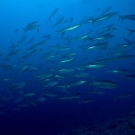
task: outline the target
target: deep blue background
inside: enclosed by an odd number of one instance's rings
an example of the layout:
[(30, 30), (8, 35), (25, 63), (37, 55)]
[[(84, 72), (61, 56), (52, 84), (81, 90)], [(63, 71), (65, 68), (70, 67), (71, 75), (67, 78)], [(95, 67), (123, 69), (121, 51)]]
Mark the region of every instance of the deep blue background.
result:
[[(104, 122), (111, 119), (117, 118), (121, 118), (128, 115), (132, 111), (135, 109), (135, 93), (129, 98), (123, 99), (119, 99), (114, 102), (114, 97), (122, 94), (126, 92), (133, 92), (135, 89), (135, 82), (132, 80), (128, 80), (124, 78), (118, 82), (118, 88), (110, 90), (104, 90), (106, 94), (104, 95), (91, 95), (94, 99), (93, 103), (87, 104), (79, 104), (78, 106), (78, 101), (74, 99), (71, 101), (60, 101), (56, 98), (47, 98), (45, 102), (39, 103), (37, 107), (30, 106), (19, 111), (21, 112), (13, 111), (14, 106), (9, 102), (2, 108), (6, 113), (0, 116), (0, 132), (4, 134), (17, 134), (22, 135), (26, 134), (45, 135), (52, 135), (61, 131), (68, 128), (73, 128), (79, 125), (95, 125), (99, 123)], [(73, 18), (73, 24), (77, 24), (86, 16), (93, 17), (98, 15), (108, 6), (112, 5), (111, 12), (117, 12), (122, 15), (129, 14), (134, 14), (135, 3), (134, 0), (121, 0), (117, 1), (111, 0), (67, 0), (69, 1), (61, 0), (40, 0), (36, 1), (32, 0), (5, 0), (0, 2), (0, 18), (1, 16), (0, 26), (1, 30), (0, 31), (0, 52), (4, 57), (9, 52), (10, 40), (11, 38), (14, 42), (18, 42), (21, 38), (23, 34), (22, 28), (23, 28), (29, 23), (34, 21), (38, 21), (41, 26), (39, 30), (42, 35), (47, 34), (51, 34), (53, 38), (57, 36), (55, 31), (61, 27), (59, 26), (52, 29), (48, 26), (47, 28), (45, 21), (50, 15), (54, 9), (59, 8), (58, 13), (52, 17), (52, 22), (55, 22), (59, 16), (63, 16), (68, 19)], [(114, 23), (117, 30), (112, 33), (116, 36), (109, 40), (110, 46), (123, 42), (123, 35), (130, 39), (135, 41), (134, 38), (135, 34), (133, 33), (131, 36), (127, 37), (128, 32), (125, 28), (135, 29), (135, 22), (130, 20), (118, 21), (118, 17), (117, 15), (110, 19), (107, 20), (97, 27), (95, 27), (91, 24), (87, 24), (76, 30), (67, 34), (74, 37), (78, 35), (82, 35), (86, 33), (91, 29), (95, 30), (101, 30), (103, 26), (105, 26), (108, 24)], [(12, 70), (5, 70), (0, 68), (1, 78), (8, 77), (13, 77), (15, 82), (20, 82), (25, 80), (29, 77), (32, 78), (33, 76), (27, 72), (16, 77)], [(126, 60), (124, 61), (115, 61), (107, 64), (107, 69), (119, 68), (130, 69), (134, 70), (134, 67), (130, 64), (135, 61), (135, 59), (131, 61)], [(105, 69), (101, 69), (96, 73), (98, 71), (87, 71), (92, 75), (96, 76), (96, 78), (101, 79), (106, 78), (111, 80), (115, 79), (117, 75), (106, 74)], [(84, 57), (82, 51), (76, 47), (80, 41), (76, 41), (71, 48), (76, 49), (78, 59), (80, 57), (82, 57), (82, 62), (85, 57), (90, 61), (97, 56), (93, 53), (92, 58), (87, 52)], [(27, 62), (28, 63), (32, 61), (36, 67), (37, 66), (45, 63), (41, 60), (39, 60), (40, 52), (30, 58)], [(77, 89), (78, 92), (82, 92), (85, 98), (87, 95), (86, 91), (94, 88), (87, 86), (83, 85), (71, 88), (73, 90)], [(37, 31), (28, 31), (27, 35), (29, 39), (34, 36), (35, 38), (34, 43), (38, 42), (41, 38)], [(33, 79), (28, 85), (27, 89), (42, 89), (42, 87)], [(8, 89), (8, 84), (3, 82), (1, 89), (7, 91)], [(6, 62), (9, 64), (16, 64), (16, 58), (13, 57), (10, 61)], [(61, 43), (61, 41), (52, 39), (49, 44)], [(27, 46), (25, 44), (20, 46), (21, 50), (26, 50)], [(16, 35), (14, 32), (16, 28), (20, 28)], [(99, 8), (102, 9), (96, 12), (91, 12), (94, 10)], [(25, 63), (21, 63), (23, 64), (17, 65), (17, 67), (22, 67)], [(49, 47), (44, 46), (45, 51)], [(88, 82), (92, 82), (90, 78), (88, 78)], [(51, 67), (51, 64), (47, 65), (45, 62), (46, 66)], [(74, 66), (79, 66), (76, 62)], [(131, 54), (135, 53), (134, 49)], [(1, 103), (3, 102), (1, 99)], [(62, 25), (66, 26), (65, 24)]]

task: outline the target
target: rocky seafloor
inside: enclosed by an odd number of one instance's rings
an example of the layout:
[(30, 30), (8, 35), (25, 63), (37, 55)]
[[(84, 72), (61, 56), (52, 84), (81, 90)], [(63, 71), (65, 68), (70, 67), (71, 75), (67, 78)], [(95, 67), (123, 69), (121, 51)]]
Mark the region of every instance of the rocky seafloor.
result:
[(104, 123), (98, 125), (93, 127), (89, 126), (91, 127), (81, 126), (73, 129), (67, 129), (61, 133), (57, 134), (60, 135), (135, 135), (135, 112), (133, 112), (125, 118), (121, 119), (118, 119)]

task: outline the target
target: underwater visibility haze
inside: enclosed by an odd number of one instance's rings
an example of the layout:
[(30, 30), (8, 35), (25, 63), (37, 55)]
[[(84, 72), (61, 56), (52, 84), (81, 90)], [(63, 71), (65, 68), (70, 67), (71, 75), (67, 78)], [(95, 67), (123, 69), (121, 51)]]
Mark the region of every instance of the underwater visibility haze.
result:
[[(4, 0), (0, 2), (0, 14), (1, 18), (0, 25), (1, 29), (0, 34), (0, 42), (1, 46), (0, 51), (0, 122), (0, 135), (12, 134), (17, 135), (73, 135), (71, 131), (79, 127), (91, 127), (87, 133), (83, 133), (79, 130), (77, 135), (90, 134), (92, 129), (102, 123), (116, 119), (121, 119), (128, 116), (131, 112), (135, 111), (135, 25), (135, 0), (89, 0), (37, 0)], [(105, 132), (109, 135), (110, 128)], [(133, 128), (135, 134), (135, 124)]]

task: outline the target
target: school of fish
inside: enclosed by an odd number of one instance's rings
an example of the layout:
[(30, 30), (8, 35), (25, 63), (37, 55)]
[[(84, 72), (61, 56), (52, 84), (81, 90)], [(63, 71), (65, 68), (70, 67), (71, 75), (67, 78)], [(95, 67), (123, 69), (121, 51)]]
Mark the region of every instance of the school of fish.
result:
[[(116, 41), (118, 34), (114, 34), (119, 30), (115, 22), (120, 23), (122, 26), (123, 21), (135, 21), (135, 14), (130, 14), (122, 15), (118, 12), (112, 11), (112, 5), (102, 10), (95, 10), (88, 15), (94, 14), (95, 12), (99, 15), (92, 17), (87, 15), (78, 22), (76, 22), (75, 16), (67, 19), (63, 16), (61, 16), (60, 9), (56, 8), (44, 22), (44, 27), (47, 27), (44, 34), (41, 29), (42, 25), (36, 20), (31, 22), (22, 28), (17, 28), (14, 33), (16, 35), (22, 32), (22, 36), (19, 40), (9, 39), (10, 41), (7, 54), (0, 54), (1, 63), (0, 66), (0, 70), (4, 73), (1, 75), (0, 106), (0, 114), (5, 114), (4, 107), (9, 104), (13, 104), (13, 111), (19, 111), (24, 108), (28, 108), (30, 106), (36, 106), (42, 102), (44, 102), (49, 99), (55, 99), (59, 104), (59, 101), (68, 100), (66, 101), (76, 100), (77, 104), (84, 103), (90, 103), (94, 101), (93, 94), (98, 94), (102, 96), (108, 90), (118, 89), (120, 86), (119, 82), (125, 79), (133, 80), (134, 84), (135, 76), (134, 72), (135, 62), (135, 40), (130, 39), (130, 35), (135, 34), (135, 29), (127, 28), (122, 28), (130, 33), (126, 35), (121, 34), (122, 42)], [(133, 95), (133, 91), (129, 89), (129, 93), (123, 93), (114, 97), (114, 100), (123, 98), (127, 98)], [(123, 63), (128, 66), (125, 68), (118, 65), (118, 63)], [(110, 19), (114, 19), (115, 23), (110, 23)], [(84, 93), (88, 93), (87, 97), (83, 96)], [(117, 42), (112, 44), (112, 41)], [(53, 19), (57, 17), (57, 20)]]

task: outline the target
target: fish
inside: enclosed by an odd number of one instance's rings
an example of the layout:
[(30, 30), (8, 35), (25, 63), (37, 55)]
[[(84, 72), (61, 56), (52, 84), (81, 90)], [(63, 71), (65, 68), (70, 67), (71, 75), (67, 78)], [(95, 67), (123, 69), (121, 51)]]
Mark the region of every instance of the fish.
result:
[(101, 14), (97, 17), (99, 18), (103, 16), (108, 12), (109, 12), (110, 8), (111, 10), (112, 5), (109, 6), (101, 12)]
[(116, 60), (127, 60), (134, 59), (135, 57), (135, 55), (129, 54), (125, 55), (127, 54), (123, 55), (120, 55), (111, 59)]
[(35, 38), (33, 37), (26, 43), (24, 44), (29, 44), (33, 42)]
[(52, 36), (48, 34), (45, 35), (41, 37), (46, 38), (50, 38)]
[(19, 43), (23, 43), (27, 38), (27, 36), (25, 35), (23, 36), (22, 37), (20, 41), (17, 42)]
[(59, 69), (58, 72), (61, 73), (70, 73), (74, 71), (76, 69), (70, 68), (62, 68), (64, 69)]
[(70, 101), (74, 98), (71, 96), (63, 96), (65, 97), (61, 97), (57, 99), (64, 100), (70, 100)]
[(47, 28), (48, 26), (48, 21), (46, 20), (45, 20)]
[(48, 45), (48, 49), (51, 48), (55, 49), (56, 50), (69, 50), (71, 48), (67, 46), (62, 46), (58, 44), (54, 45), (56, 46), (52, 46)]
[(69, 59), (62, 60), (58, 63), (62, 63), (61, 64), (73, 62), (75, 59), (76, 58), (73, 58)]
[(68, 84), (67, 87), (71, 87), (81, 85), (86, 83), (88, 81), (81, 80), (79, 81), (75, 81)]
[(94, 41), (107, 40), (114, 37), (114, 35), (110, 34), (103, 34), (103, 35), (95, 37), (96, 38), (90, 38), (89, 36), (88, 40), (93, 41)]
[(104, 29), (112, 27), (116, 24), (110, 24), (102, 28), (106, 28)]
[(29, 58), (31, 55), (26, 53), (26, 54), (21, 57), (18, 57), (18, 60), (23, 59)]
[(88, 38), (89, 36), (89, 34), (85, 34), (87, 35), (78, 36), (71, 39), (69, 40), (71, 41), (75, 41), (78, 40), (76, 41), (80, 40), (84, 40)]
[(96, 9), (91, 12), (96, 12), (102, 9), (98, 8)]
[(27, 31), (31, 30), (34, 30), (39, 28), (40, 26), (39, 24), (38, 26), (38, 21), (36, 21), (29, 23), (24, 29), (23, 27), (24, 35)]
[(61, 23), (63, 24), (69, 22), (69, 20), (66, 20)]
[(18, 73), (27, 71), (29, 67), (27, 64), (26, 66), (22, 67), (18, 72)]
[(12, 44), (9, 48), (13, 49), (12, 48), (14, 49), (20, 45), (17, 43), (16, 44)]
[[(42, 95), (44, 95), (48, 97), (55, 97), (59, 96), (53, 93), (49, 92), (47, 93), (42, 93)], [(57, 86), (56, 85), (56, 87), (57, 87)]]
[(93, 82), (88, 85), (95, 86), (96, 86), (96, 90), (98, 88), (108, 89), (112, 89), (117, 88), (118, 84), (115, 82), (108, 80), (99, 80), (97, 81), (93, 80)]
[(97, 90), (93, 90), (91, 91), (90, 89), (89, 93), (98, 94), (100, 95), (105, 94), (103, 91)]
[(129, 20), (135, 21), (135, 14), (126, 15), (122, 15), (124, 16), (118, 14), (119, 18), (118, 20), (121, 19), (122, 21), (126, 19)]
[(0, 67), (6, 69), (13, 69), (17, 66), (15, 65), (13, 65), (1, 64)]
[(1, 79), (4, 81), (9, 81), (13, 80), (9, 77)]
[(51, 18), (58, 12), (59, 8), (56, 8), (51, 14), (48, 19), (49, 19), (50, 23), (51, 22)]
[(59, 25), (60, 24), (64, 21), (64, 17), (60, 17), (55, 24), (50, 27), (52, 28)]
[(26, 97), (31, 97), (35, 96), (35, 93), (31, 92), (29, 93), (27, 93), (22, 96)]
[(71, 94), (72, 98), (74, 99), (78, 99), (82, 97), (82, 94), (81, 93), (77, 93), (77, 94), (72, 96)]
[(135, 30), (129, 29), (130, 28), (126, 28), (129, 32), (128, 36), (132, 34), (134, 31), (135, 33)]
[(26, 85), (26, 83), (25, 82), (22, 82), (18, 83), (14, 83), (10, 86), (8, 86), (12, 89), (21, 89), (25, 87)]
[(14, 50), (10, 52), (6, 55), (7, 57), (12, 56), (19, 54), (22, 50), (20, 49), (18, 50)]
[(15, 28), (15, 34), (19, 31), (18, 27), (16, 30)]
[(47, 84), (43, 84), (44, 87), (53, 87), (59, 83), (56, 81), (52, 81), (54, 82), (50, 82)]
[(131, 75), (123, 75), (122, 77), (132, 80), (135, 80), (135, 75), (133, 74)]
[(134, 41), (128, 39), (123, 36), (124, 40), (128, 43), (130, 44), (134, 44)]
[(114, 46), (112, 49), (115, 50), (113, 49), (119, 50), (129, 47), (133, 46), (131, 45), (133, 44), (122, 43), (124, 44), (119, 44)]
[(38, 52), (42, 52), (44, 50), (42, 49), (33, 49), (35, 50), (31, 50), (28, 55), (32, 56), (30, 55), (34, 54)]
[(15, 99), (14, 103), (18, 103), (22, 101), (24, 98), (23, 97), (19, 97)]
[(36, 102), (33, 100), (27, 100), (28, 103), (33, 106), (37, 106)]
[(66, 77), (64, 75), (60, 75), (56, 74), (57, 75), (53, 76), (60, 80), (62, 79), (62, 80)]
[(53, 76), (52, 74), (43, 74), (39, 75), (35, 75), (36, 78), (41, 79), (45, 79), (49, 78)]
[(132, 92), (127, 92), (129, 93), (125, 93), (121, 95), (114, 98), (114, 102), (116, 99), (122, 99), (131, 97), (134, 93)]
[(42, 40), (38, 42), (34, 45), (37, 46), (46, 44), (48, 40)]
[(43, 97), (36, 98), (38, 99), (38, 102), (43, 102), (47, 99)]
[(99, 49), (106, 49), (108, 45), (108, 42), (103, 42), (105, 43), (99, 43), (92, 45), (91, 45), (87, 48), (83, 48), (84, 52), (86, 50)]
[(74, 52), (69, 52), (63, 55), (61, 55), (62, 58), (66, 58), (71, 57), (77, 54)]
[[(112, 17), (118, 13), (116, 12), (112, 12), (110, 13), (109, 13), (97, 18), (97, 23), (99, 21), (103, 21)], [(94, 22), (93, 21), (93, 23), (94, 23)]]
[(91, 98), (88, 98), (83, 100), (79, 101), (81, 100), (77, 101), (80, 103), (78, 104), (83, 103), (90, 103), (95, 99)]
[(73, 17), (70, 18), (70, 23), (73, 22)]
[(81, 73), (73, 75), (73, 77), (88, 77), (90, 75), (87, 73)]
[(97, 69), (106, 67), (106, 65), (104, 64), (90, 64), (82, 66), (82, 68), (93, 69)]
[(106, 70), (106, 72), (114, 73), (122, 75), (131, 73), (131, 70), (121, 69), (116, 69), (112, 70)]
[(29, 66), (28, 69), (30, 71), (38, 71), (39, 69), (39, 68), (31, 66)]
[[(112, 9), (112, 5), (109, 5), (101, 11), (89, 14), (90, 12), (82, 17), (78, 10), (79, 18), (74, 17), (74, 12), (71, 16), (67, 16), (64, 12), (59, 15), (59, 8), (54, 8), (53, 10), (46, 19), (38, 17), (38, 21), (25, 22), (22, 32), (18, 26), (19, 32), (16, 28), (16, 35), (14, 29), (12, 32), (13, 37), (8, 40), (6, 45), (4, 39), (1, 45), (5, 47), (1, 49), (0, 56), (1, 60), (0, 67), (1, 70), (0, 83), (1, 88), (0, 93), (0, 99), (2, 102), (0, 106), (1, 111), (6, 113), (6, 104), (10, 103), (13, 107), (13, 110), (30, 109), (29, 107), (47, 104), (52, 100), (56, 101), (56, 99), (69, 101), (76, 100), (80, 103), (92, 103), (95, 99), (105, 98), (108, 94), (107, 90), (118, 90), (123, 84), (128, 82), (134, 85), (135, 75), (134, 63), (135, 59), (134, 51), (135, 47), (135, 39), (133, 38), (134, 34), (134, 28), (130, 26), (135, 20), (135, 14), (120, 15), (117, 11)], [(116, 98), (126, 98), (132, 96), (133, 91), (128, 93), (124, 93), (120, 95), (116, 95)], [(129, 26), (119, 27), (123, 23), (120, 21), (116, 22), (118, 18), (129, 22)], [(120, 29), (121, 33), (117, 33)], [(130, 79), (127, 81), (123, 80)]]
[(69, 26), (64, 28), (60, 30), (55, 31), (58, 33), (61, 32), (66, 32), (74, 30), (80, 27), (82, 25), (78, 24), (77, 25)]

